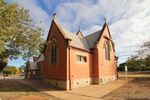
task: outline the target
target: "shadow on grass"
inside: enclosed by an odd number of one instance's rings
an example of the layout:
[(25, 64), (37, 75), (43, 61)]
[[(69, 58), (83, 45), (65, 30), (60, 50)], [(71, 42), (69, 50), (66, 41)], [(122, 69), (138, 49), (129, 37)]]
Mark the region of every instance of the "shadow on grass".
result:
[(30, 79), (6, 79), (4, 80), (0, 80), (0, 92), (33, 92), (48, 91), (65, 91), (61, 89), (51, 85), (46, 85), (42, 84), (42, 80)]
[[(36, 82), (35, 80), (35, 83), (30, 83), (29, 80), (19, 79), (7, 79), (5, 80), (0, 80), (0, 100), (63, 100), (59, 98), (58, 98), (46, 93), (42, 92), (34, 87), (34, 89), (32, 86), (36, 85), (37, 80)], [(24, 83), (21, 82), (26, 82), (29, 84), (27, 85)]]

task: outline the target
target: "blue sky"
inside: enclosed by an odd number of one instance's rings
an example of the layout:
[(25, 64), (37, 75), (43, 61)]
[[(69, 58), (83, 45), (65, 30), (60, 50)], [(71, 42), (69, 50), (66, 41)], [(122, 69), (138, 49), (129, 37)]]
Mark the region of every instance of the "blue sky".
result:
[[(58, 13), (57, 14), (57, 19), (61, 26), (66, 29), (72, 32), (76, 33), (78, 31), (78, 27), (79, 25), (81, 30), (84, 35), (85, 36), (96, 31), (101, 29), (103, 24), (104, 24), (104, 18), (106, 18), (110, 29), (110, 32), (115, 43), (116, 56), (120, 57), (119, 58), (118, 63), (122, 63), (122, 62), (126, 61), (129, 56), (136, 54), (136, 51), (139, 50), (139, 45), (140, 45), (147, 40), (149, 40), (150, 38), (150, 0), (11, 0), (11, 2), (15, 2), (16, 1), (22, 6), (26, 9), (29, 9), (31, 17), (36, 21), (42, 21), (41, 27), (44, 29), (44, 34), (43, 38), (46, 39), (53, 15), (54, 12)], [(10, 59), (8, 64), (14, 66), (19, 67), (25, 63), (20, 57), (18, 60), (14, 60), (10, 61)], [(8, 1), (10, 0), (6, 0), (4, 1)]]

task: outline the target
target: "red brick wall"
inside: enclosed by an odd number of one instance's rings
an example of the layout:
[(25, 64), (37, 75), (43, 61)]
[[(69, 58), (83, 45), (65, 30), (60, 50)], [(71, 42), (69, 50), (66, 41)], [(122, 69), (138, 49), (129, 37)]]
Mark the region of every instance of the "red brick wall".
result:
[[(111, 76), (116, 74), (116, 64), (114, 56), (114, 52), (112, 43), (110, 42), (111, 49), (110, 56), (110, 61), (105, 60), (105, 52), (103, 46), (105, 40), (107, 40), (103, 37), (104, 35), (110, 38), (107, 27), (104, 29), (103, 34), (100, 41), (96, 44), (96, 48), (89, 52), (72, 47), (67, 47), (67, 39), (66, 41), (60, 32), (56, 24), (53, 22), (51, 26), (51, 27), (48, 39), (48, 40), (52, 41), (50, 40), (55, 37), (57, 39), (58, 43), (58, 53), (57, 62), (56, 64), (52, 64), (51, 62), (50, 55), (51, 53), (50, 48), (50, 44), (48, 44), (45, 50), (44, 71), (44, 78), (46, 79), (65, 80), (70, 80), (70, 82), (74, 79), (78, 79), (94, 77), (97, 78), (105, 76)], [(77, 61), (76, 56), (78, 55), (87, 57), (86, 58), (86, 63), (80, 62)]]
[(99, 76), (108, 76), (115, 75), (115, 71), (116, 67), (115, 62), (113, 46), (111, 42), (111, 40), (110, 42), (109, 40), (111, 49), (110, 54), (110, 61), (106, 60), (105, 59), (105, 51), (103, 47), (104, 43), (104, 41), (105, 41), (107, 40), (103, 37), (104, 35), (110, 38), (107, 28), (107, 26), (104, 30), (104, 32), (98, 45), (98, 49), (99, 55), (98, 53), (99, 57), (99, 64), (98, 62), (99, 66)]
[(40, 78), (43, 78), (44, 64), (44, 61), (39, 62), (37, 63), (38, 65), (39, 70), (39, 74)]
[[(71, 78), (75, 79), (88, 78), (93, 76), (93, 72), (92, 61), (92, 55), (88, 52), (84, 52), (86, 51), (79, 50), (72, 48), (70, 50), (70, 64), (71, 74)], [(86, 57), (86, 62), (83, 62), (77, 61), (76, 56), (78, 55)]]
[(94, 75), (93, 73), (94, 77), (94, 78), (98, 78), (99, 76), (99, 63), (98, 50), (97, 48), (96, 48), (91, 51), (93, 51), (92, 55), (93, 53), (92, 57), (93, 61), (93, 67)]
[(48, 34), (50, 34), (48, 38), (48, 40), (51, 40), (54, 36), (57, 39), (58, 43), (58, 50), (57, 48), (58, 52), (57, 63), (55, 64), (51, 64), (50, 55), (51, 51), (50, 53), (50, 44), (48, 45), (47, 46), (45, 50), (44, 70), (44, 78), (57, 79), (66, 80), (67, 77), (66, 76), (67, 71), (66, 68), (67, 64), (66, 66), (66, 59), (67, 59), (66, 57), (67, 53), (66, 48), (67, 44), (64, 38), (58, 29), (55, 23), (53, 22), (51, 26), (50, 33)]

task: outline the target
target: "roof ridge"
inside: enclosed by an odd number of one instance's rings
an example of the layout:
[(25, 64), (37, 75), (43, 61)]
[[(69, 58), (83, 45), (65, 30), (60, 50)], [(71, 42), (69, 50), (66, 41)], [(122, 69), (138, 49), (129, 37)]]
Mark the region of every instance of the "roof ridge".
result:
[(86, 40), (90, 48), (94, 48), (95, 42), (97, 42), (99, 38), (101, 35), (101, 30), (99, 30), (95, 32), (84, 37)]
[(97, 33), (98, 32), (102, 30), (98, 30), (98, 31), (92, 33), (86, 36), (84, 36), (84, 38), (92, 35)]

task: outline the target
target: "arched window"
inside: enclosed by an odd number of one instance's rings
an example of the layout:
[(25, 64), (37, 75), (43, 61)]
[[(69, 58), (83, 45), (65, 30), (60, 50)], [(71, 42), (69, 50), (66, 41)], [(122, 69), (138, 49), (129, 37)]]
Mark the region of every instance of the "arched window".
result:
[(105, 60), (110, 60), (110, 46), (109, 41), (105, 41), (104, 43), (105, 55)]
[(58, 44), (56, 39), (54, 37), (51, 42), (51, 63), (56, 63), (57, 61), (57, 50)]

